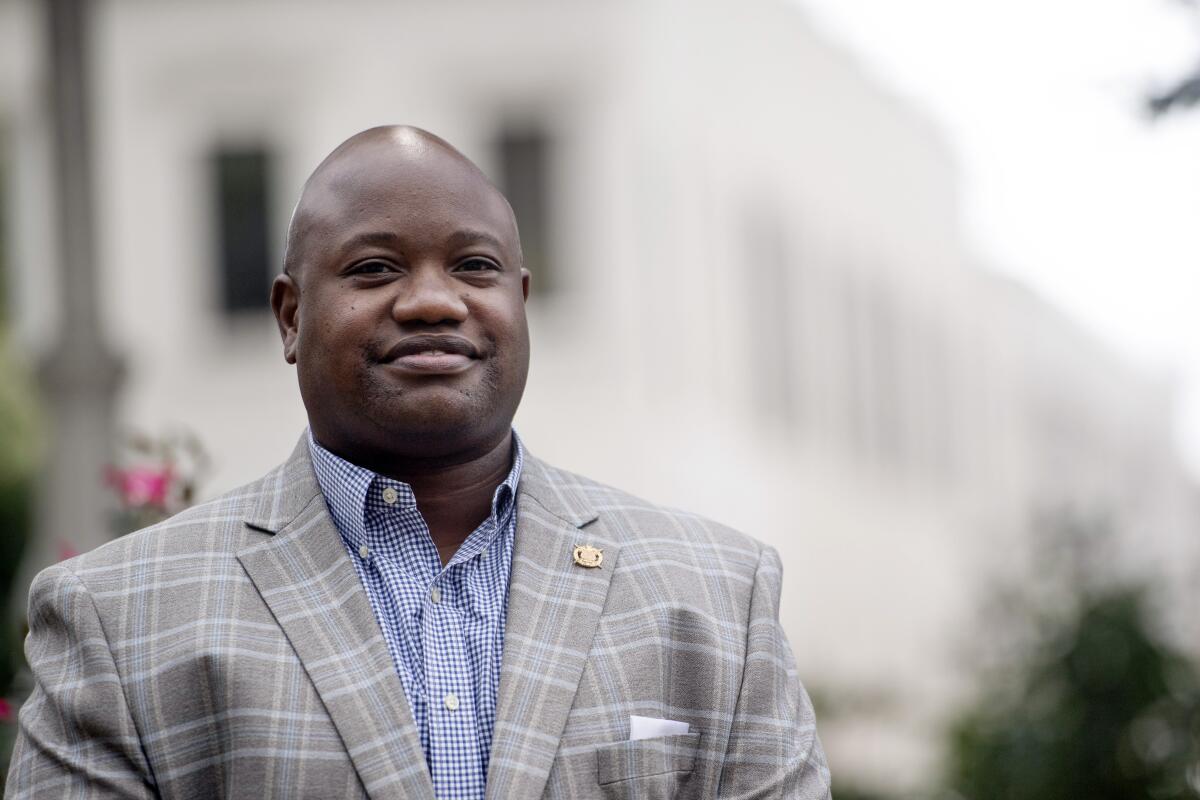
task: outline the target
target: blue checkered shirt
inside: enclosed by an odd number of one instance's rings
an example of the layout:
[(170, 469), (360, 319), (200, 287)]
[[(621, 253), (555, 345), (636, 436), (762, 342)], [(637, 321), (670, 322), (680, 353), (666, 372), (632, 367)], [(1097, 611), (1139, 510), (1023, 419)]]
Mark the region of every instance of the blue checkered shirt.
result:
[(408, 700), (439, 800), (483, 800), (496, 712), (506, 611), (506, 602), (516, 523), (516, 490), (523, 464), (523, 447), (513, 431), (513, 464), (507, 477), (494, 491), (491, 515), (472, 532), (444, 567), (409, 485), (356, 466), (326, 450), (309, 435), (309, 445), (316, 476), (333, 519), (350, 554), (388, 646)]

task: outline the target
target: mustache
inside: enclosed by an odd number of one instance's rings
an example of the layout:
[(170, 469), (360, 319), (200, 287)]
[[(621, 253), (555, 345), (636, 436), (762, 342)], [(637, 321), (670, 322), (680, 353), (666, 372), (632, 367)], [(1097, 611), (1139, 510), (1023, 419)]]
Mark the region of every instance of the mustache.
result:
[(445, 334), (417, 334), (404, 338), (381, 351), (377, 361), (390, 362), (405, 356), (434, 351), (446, 353), (459, 354), (476, 359), (482, 357), (479, 349), (470, 340), (460, 336)]

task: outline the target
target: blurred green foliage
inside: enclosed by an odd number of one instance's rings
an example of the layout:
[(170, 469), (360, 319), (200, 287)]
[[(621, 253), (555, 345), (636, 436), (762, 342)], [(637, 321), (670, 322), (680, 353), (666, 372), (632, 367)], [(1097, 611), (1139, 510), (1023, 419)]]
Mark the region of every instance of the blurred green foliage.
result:
[(855, 776), (834, 771), (833, 796), (839, 800), (902, 800), (911, 796), (941, 800), (1195, 800), (1200, 797), (1200, 665), (1163, 632), (1167, 615), (1158, 586), (1120, 576), (1114, 536), (1101, 524), (1059, 519), (1039, 529), (1034, 571), (1013, 584), (997, 584), (973, 639), (980, 661), (977, 697), (951, 720), (944, 743), (945, 771), (941, 779), (918, 795), (901, 794), (885, 786), (855, 784)]
[(7, 604), (17, 602), (12, 596), (22, 554), (31, 532), (33, 484), (39, 462), (37, 409), (32, 382), (28, 371), (15, 357), (7, 337), (9, 265), (8, 231), (9, 163), (6, 131), (0, 127), (0, 591), (5, 613), (0, 618), (0, 693), (7, 694), (19, 665), (23, 663), (20, 651), (23, 632), (16, 621), (23, 618), (23, 609), (10, 609)]
[[(32, 504), (34, 481), (40, 457), (38, 432), (39, 427), (32, 383), (27, 370), (15, 359), (5, 337), (0, 332), (0, 594), (6, 604), (18, 601), (12, 595), (23, 552), (31, 533), (33, 511)], [(23, 609), (6, 608), (0, 623), (0, 693), (6, 693), (21, 662), (21, 642), (23, 632), (15, 621), (22, 618)]]
[(27, 480), (35, 474), (41, 454), (38, 433), (40, 427), (33, 385), (29, 370), (16, 358), (4, 332), (0, 329), (0, 482), (9, 483)]
[(897, 800), (897, 798), (887, 794), (878, 792), (839, 780), (839, 775), (835, 771), (833, 775), (832, 796), (838, 800)]
[(24, 663), (22, 648), (24, 633), (24, 599), (13, 596), (24, 551), (32, 531), (34, 479), (39, 461), (36, 408), (31, 382), (27, 372), (13, 357), (4, 336), (0, 330), (0, 596), (4, 612), (0, 619), (0, 754), (0, 779), (5, 776), (16, 729), (13, 711), (14, 682)]
[(16, 677), (23, 664), (24, 601), (13, 596), (22, 556), (32, 531), (34, 482), (39, 464), (39, 428), (33, 384), (29, 372), (15, 357), (7, 335), (6, 324), (9, 317), (8, 270), (8, 171), (6, 139), (0, 129), (0, 599), (4, 612), (0, 617), (0, 774), (6, 773), (15, 731), (11, 701)]
[(852, 784), (843, 783), (838, 780), (838, 775), (834, 771), (833, 780), (833, 796), (839, 800), (892, 800), (888, 795), (878, 794), (868, 789), (864, 789)]
[(1159, 632), (1152, 595), (1147, 587), (1098, 577), (1091, 569), (1074, 562), (1055, 569), (1054, 605), (1011, 603), (1009, 615), (1023, 617), (1028, 637), (987, 674), (985, 688), (975, 705), (962, 713), (950, 728), (948, 747), (947, 796), (976, 800), (1054, 800), (1077, 797), (1092, 800), (1130, 800), (1135, 797), (1180, 800), (1200, 797), (1200, 676), (1195, 665)]

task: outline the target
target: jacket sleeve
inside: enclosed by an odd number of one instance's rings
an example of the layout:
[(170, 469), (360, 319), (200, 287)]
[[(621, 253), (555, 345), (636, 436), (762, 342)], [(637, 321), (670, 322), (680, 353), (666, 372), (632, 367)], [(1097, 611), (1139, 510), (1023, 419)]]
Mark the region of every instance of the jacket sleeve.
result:
[(63, 566), (53, 566), (36, 576), (30, 591), (29, 632), (26, 642), (26, 656), (34, 677), (34, 689), (19, 714), (19, 728), (7, 781), (5, 797), (18, 798), (148, 798), (156, 795), (152, 778), (94, 600), (80, 579)]
[(724, 762), (718, 795), (723, 800), (763, 800), (779, 798), (790, 800), (830, 800), (830, 775), (817, 734), (812, 704), (799, 681), (794, 659), (778, 618), (781, 583), (781, 565), (777, 552), (764, 546), (757, 566), (748, 623), (747, 644), (741, 687)]

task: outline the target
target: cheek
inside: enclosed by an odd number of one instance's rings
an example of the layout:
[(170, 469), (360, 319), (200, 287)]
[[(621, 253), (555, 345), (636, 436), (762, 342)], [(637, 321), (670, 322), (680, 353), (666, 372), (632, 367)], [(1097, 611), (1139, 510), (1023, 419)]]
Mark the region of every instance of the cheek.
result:
[(529, 332), (524, 314), (519, 312), (515, 314), (510, 313), (501, 320), (500, 319), (492, 330), (495, 338), (495, 343), (504, 366), (506, 381), (513, 383), (523, 383), (528, 369), (530, 349)]
[(331, 375), (351, 369), (362, 361), (366, 337), (355, 323), (355, 315), (344, 313), (332, 313), (328, 310), (308, 314), (299, 329), (296, 343), (298, 363), (310, 373)]
[(311, 297), (311, 301), (303, 311), (301, 330), (314, 343), (324, 340), (343, 340), (352, 336), (356, 328), (360, 328), (367, 322), (368, 310), (365, 304), (358, 298), (351, 300), (338, 293), (319, 293)]
[(498, 302), (480, 309), (480, 313), (485, 319), (486, 328), (496, 339), (511, 343), (528, 342), (528, 329), (524, 303), (512, 302), (511, 298), (505, 297), (503, 302)]

